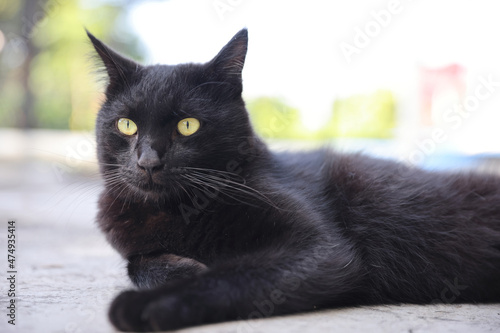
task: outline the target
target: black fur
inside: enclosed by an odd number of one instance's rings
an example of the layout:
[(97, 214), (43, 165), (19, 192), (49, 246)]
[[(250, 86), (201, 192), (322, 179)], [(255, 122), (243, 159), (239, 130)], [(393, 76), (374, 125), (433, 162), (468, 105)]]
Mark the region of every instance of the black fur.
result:
[[(500, 178), (486, 175), (433, 173), (357, 154), (343, 155), (326, 150), (300, 153), (274, 153), (254, 134), (242, 98), (241, 73), (247, 49), (247, 30), (242, 30), (207, 64), (195, 64), (142, 66), (118, 54), (88, 33), (109, 74), (110, 82), (97, 121), (98, 156), (106, 187), (100, 198), (98, 222), (110, 243), (128, 260), (128, 273), (140, 290), (123, 292), (111, 305), (110, 319), (119, 330), (165, 330), (216, 322), (292, 313), (342, 305), (407, 302), (411, 303), (500, 301)], [(199, 118), (202, 128), (192, 136), (184, 137), (176, 131), (177, 122), (186, 117)], [(116, 122), (121, 117), (131, 118), (140, 128), (135, 136), (125, 136), (116, 129)], [(147, 170), (137, 164), (141, 156), (156, 156), (160, 163)]]

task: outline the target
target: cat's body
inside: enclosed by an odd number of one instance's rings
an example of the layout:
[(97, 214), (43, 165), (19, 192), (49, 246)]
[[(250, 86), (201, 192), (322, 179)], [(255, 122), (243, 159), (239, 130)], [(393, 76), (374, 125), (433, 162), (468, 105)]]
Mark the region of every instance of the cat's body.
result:
[[(129, 262), (129, 276), (143, 290), (125, 292), (114, 301), (109, 314), (113, 324), (121, 330), (161, 330), (221, 321), (283, 314), (349, 304), (408, 302), (417, 303), (464, 301), (500, 301), (500, 178), (484, 175), (432, 173), (361, 155), (336, 154), (327, 150), (301, 153), (273, 153), (254, 135), (241, 96), (241, 71), (246, 51), (247, 36), (243, 29), (209, 64), (143, 67), (124, 59), (90, 36), (110, 75), (107, 99), (98, 117), (98, 153), (107, 188), (100, 197), (98, 222), (110, 242)], [(202, 120), (194, 134), (181, 135), (174, 125), (193, 118)], [(117, 130), (117, 120), (126, 118), (137, 123), (136, 133), (124, 135)]]

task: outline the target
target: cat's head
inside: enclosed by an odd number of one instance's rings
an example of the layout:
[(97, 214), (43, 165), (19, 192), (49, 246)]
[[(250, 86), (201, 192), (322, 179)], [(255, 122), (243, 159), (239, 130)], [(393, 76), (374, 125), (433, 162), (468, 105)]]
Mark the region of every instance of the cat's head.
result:
[(98, 114), (96, 126), (98, 157), (108, 191), (117, 196), (144, 200), (148, 198), (155, 200), (181, 194), (186, 190), (182, 184), (202, 170), (216, 170), (221, 175), (225, 172), (234, 172), (246, 159), (244, 152), (249, 151), (254, 135), (242, 97), (242, 71), (247, 49), (247, 32), (244, 28), (234, 36), (212, 60), (204, 64), (192, 64), (143, 66), (120, 55), (88, 32), (89, 37), (103, 64), (109, 79), (104, 102)]

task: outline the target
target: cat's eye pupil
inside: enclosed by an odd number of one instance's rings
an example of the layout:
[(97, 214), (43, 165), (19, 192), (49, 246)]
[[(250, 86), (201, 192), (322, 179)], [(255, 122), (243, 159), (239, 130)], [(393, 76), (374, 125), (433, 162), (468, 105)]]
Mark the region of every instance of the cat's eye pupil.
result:
[(200, 121), (195, 118), (185, 118), (178, 123), (177, 128), (179, 133), (185, 136), (189, 136), (193, 134), (199, 130), (200, 126)]
[(137, 133), (137, 126), (132, 120), (125, 118), (120, 118), (117, 123), (118, 130), (122, 133), (126, 135), (133, 135)]

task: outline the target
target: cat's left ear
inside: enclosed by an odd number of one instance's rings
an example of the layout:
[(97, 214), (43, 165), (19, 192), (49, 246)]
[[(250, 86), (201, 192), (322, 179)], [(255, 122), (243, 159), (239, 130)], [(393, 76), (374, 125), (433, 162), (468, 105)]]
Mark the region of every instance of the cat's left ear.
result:
[(227, 80), (241, 83), (241, 77), (247, 51), (248, 39), (248, 33), (246, 27), (237, 33), (207, 65), (213, 69), (217, 75), (222, 75)]
[(86, 32), (94, 47), (97, 53), (104, 65), (109, 78), (108, 92), (115, 92), (127, 86), (130, 79), (134, 72), (136, 72), (141, 66), (137, 63), (119, 54), (94, 36), (86, 29)]

